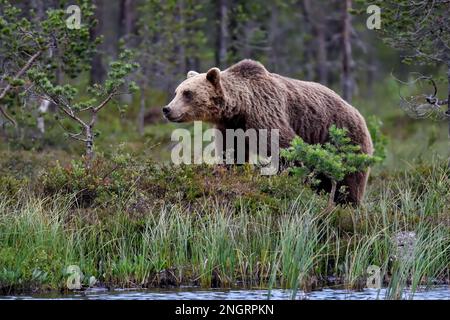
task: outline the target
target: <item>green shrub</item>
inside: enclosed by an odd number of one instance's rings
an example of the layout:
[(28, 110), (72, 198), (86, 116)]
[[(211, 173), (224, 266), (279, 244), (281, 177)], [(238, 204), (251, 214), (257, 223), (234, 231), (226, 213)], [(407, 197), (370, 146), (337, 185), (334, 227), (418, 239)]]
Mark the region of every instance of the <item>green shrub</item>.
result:
[(127, 158), (115, 158), (113, 162), (101, 157), (97, 157), (93, 162), (92, 167), (87, 168), (86, 163), (83, 159), (79, 160), (72, 160), (69, 165), (63, 166), (58, 162), (47, 171), (41, 174), (39, 178), (44, 194), (51, 195), (60, 193), (67, 194), (74, 194), (78, 205), (84, 207), (88, 207), (94, 205), (105, 205), (109, 202), (117, 199), (125, 192), (129, 189), (130, 181), (126, 171)]
[(3, 175), (1, 176), (0, 177), (0, 195), (8, 198), (15, 197), (19, 192), (19, 191), (27, 185), (28, 180), (15, 177), (11, 175)]
[(365, 154), (360, 151), (360, 146), (353, 144), (351, 140), (347, 135), (347, 129), (343, 128), (338, 128), (334, 125), (329, 128), (330, 142), (323, 144), (309, 144), (305, 142), (298, 136), (293, 139), (289, 148), (282, 150), (281, 154), (282, 158), (286, 159), (292, 166), (289, 170), (294, 174), (313, 184), (319, 184), (318, 176), (323, 175), (331, 180), (332, 186), (329, 201), (330, 205), (333, 203), (336, 190), (337, 183), (343, 180), (346, 175), (363, 170), (381, 160), (379, 157)]

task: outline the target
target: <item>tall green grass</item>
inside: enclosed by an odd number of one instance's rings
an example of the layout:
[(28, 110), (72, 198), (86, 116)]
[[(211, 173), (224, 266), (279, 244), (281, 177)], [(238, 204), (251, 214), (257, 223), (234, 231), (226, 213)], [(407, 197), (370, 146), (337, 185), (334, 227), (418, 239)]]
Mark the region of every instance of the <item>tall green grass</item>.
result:
[[(343, 285), (352, 289), (364, 289), (369, 265), (381, 267), (387, 299), (410, 298), (416, 291), (440, 281), (448, 281), (450, 262), (450, 209), (448, 168), (436, 163), (432, 166), (420, 166), (400, 174), (376, 178), (371, 183), (365, 204), (358, 208), (339, 208), (324, 216), (324, 197), (299, 194), (297, 199), (286, 203), (282, 212), (273, 213), (269, 207), (247, 206), (244, 201), (238, 207), (208, 199), (198, 206), (185, 206), (182, 202), (165, 204), (139, 216), (131, 216), (126, 209), (128, 196), (121, 199), (108, 212), (77, 208), (73, 197), (58, 195), (45, 198), (21, 192), (18, 201), (0, 197), (0, 290), (4, 293), (51, 289), (65, 289), (67, 277), (65, 270), (69, 265), (78, 265), (84, 274), (84, 284), (87, 285), (90, 276), (95, 276), (101, 285), (127, 288), (187, 284), (191, 285), (231, 287), (235, 286), (272, 288), (281, 287), (292, 290), (292, 298), (301, 290), (309, 290), (325, 285)], [(408, 255), (400, 255), (394, 237), (405, 231), (415, 232), (414, 246)]]

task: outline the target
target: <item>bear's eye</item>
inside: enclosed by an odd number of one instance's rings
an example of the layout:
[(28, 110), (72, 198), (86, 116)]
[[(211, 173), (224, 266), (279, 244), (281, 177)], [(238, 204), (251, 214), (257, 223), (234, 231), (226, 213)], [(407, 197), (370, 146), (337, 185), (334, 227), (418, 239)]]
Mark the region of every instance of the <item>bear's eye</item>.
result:
[(188, 99), (186, 100), (191, 100), (193, 96), (193, 92), (188, 90), (184, 90), (186, 91), (182, 91), (184, 92), (182, 93), (184, 98)]

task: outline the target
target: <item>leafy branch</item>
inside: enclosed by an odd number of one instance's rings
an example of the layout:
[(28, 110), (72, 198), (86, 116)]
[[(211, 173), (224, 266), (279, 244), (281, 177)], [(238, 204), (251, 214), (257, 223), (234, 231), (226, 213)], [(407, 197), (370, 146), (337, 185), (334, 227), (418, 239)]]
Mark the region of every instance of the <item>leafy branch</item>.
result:
[(94, 141), (97, 134), (93, 131), (97, 122), (99, 113), (119, 95), (137, 92), (137, 85), (133, 82), (127, 83), (126, 79), (132, 72), (138, 68), (137, 64), (131, 62), (132, 56), (130, 50), (124, 50), (119, 56), (118, 60), (111, 63), (107, 78), (103, 85), (97, 84), (88, 87), (87, 91), (93, 98), (75, 103), (75, 98), (78, 93), (76, 88), (68, 84), (63, 86), (53, 84), (45, 72), (41, 71), (37, 68), (32, 69), (28, 72), (28, 76), (35, 85), (33, 90), (35, 94), (42, 98), (50, 101), (55, 104), (60, 114), (69, 119), (77, 123), (80, 127), (80, 131), (76, 133), (71, 132), (67, 132), (68, 137), (85, 143), (87, 165), (88, 163), (88, 168), (94, 156)]

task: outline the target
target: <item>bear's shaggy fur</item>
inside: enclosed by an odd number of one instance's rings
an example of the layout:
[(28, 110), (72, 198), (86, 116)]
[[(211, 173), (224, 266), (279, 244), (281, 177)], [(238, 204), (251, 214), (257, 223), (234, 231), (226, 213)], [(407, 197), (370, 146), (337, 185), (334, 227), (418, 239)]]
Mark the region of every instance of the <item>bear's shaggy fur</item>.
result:
[[(348, 129), (349, 136), (355, 144), (359, 144), (363, 153), (373, 154), (372, 141), (364, 119), (358, 111), (330, 89), (318, 83), (296, 80), (268, 72), (261, 63), (250, 60), (244, 60), (223, 71), (213, 67), (205, 75), (190, 71), (187, 78), (176, 90), (176, 97), (163, 110), (168, 120), (178, 122), (200, 120), (212, 123), (225, 134), (225, 129), (280, 129), (280, 147), (287, 147), (296, 134), (309, 144), (324, 144), (329, 138), (328, 131), (331, 125)], [(347, 187), (345, 195), (337, 193), (336, 202), (358, 204), (363, 198), (369, 171), (347, 175), (341, 184)], [(322, 188), (331, 189), (330, 181), (322, 180)]]

